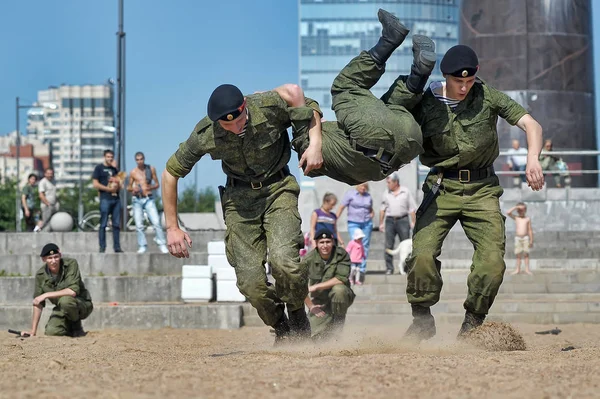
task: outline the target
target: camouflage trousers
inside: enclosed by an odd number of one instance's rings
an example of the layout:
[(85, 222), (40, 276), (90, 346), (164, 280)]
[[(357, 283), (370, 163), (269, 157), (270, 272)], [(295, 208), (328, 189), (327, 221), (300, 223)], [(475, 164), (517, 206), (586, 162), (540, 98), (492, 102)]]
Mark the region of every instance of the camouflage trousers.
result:
[(354, 301), (355, 295), (352, 289), (342, 284), (334, 285), (328, 292), (321, 293), (319, 300), (315, 299), (313, 303), (321, 305), (325, 305), (321, 308), (325, 311), (326, 315), (323, 317), (318, 317), (312, 314), (309, 314), (309, 320), (311, 327), (311, 331), (313, 336), (321, 335), (328, 332), (333, 328), (334, 316), (345, 316), (349, 308)]
[[(463, 308), (473, 313), (484, 315), (488, 313), (502, 283), (506, 267), (504, 262), (505, 246), (505, 216), (500, 212), (499, 199), (503, 192), (496, 175), (483, 180), (464, 184), (454, 180), (444, 179), (442, 192), (423, 214), (417, 218), (413, 238), (412, 254), (407, 263), (409, 270), (407, 278), (407, 295), (409, 303), (429, 307), (437, 303), (442, 289), (441, 262), (437, 259), (440, 254), (443, 242), (452, 227), (459, 221), (474, 247), (471, 270), (467, 280), (468, 294)], [(430, 175), (424, 185), (423, 191), (428, 192), (437, 176)]]
[[(387, 105), (372, 94), (370, 90), (383, 75), (384, 69), (378, 66), (367, 52), (363, 52), (347, 65), (334, 80), (331, 91), (333, 98), (333, 109), (336, 114), (337, 122), (322, 122), (322, 141), (323, 167), (310, 173), (311, 177), (326, 175), (334, 179), (352, 185), (370, 181), (381, 180), (412, 160), (423, 151), (421, 130), (411, 114), (403, 106)], [(293, 135), (292, 146), (298, 152), (299, 158), (309, 145), (308, 133), (310, 120), (313, 115), (312, 109), (307, 107), (291, 109)], [(386, 155), (391, 155), (384, 161), (390, 165), (390, 169), (382, 170), (379, 160)], [(404, 95), (404, 101), (409, 102), (414, 98), (421, 98), (407, 91)], [(365, 156), (365, 149), (372, 153), (373, 157)]]
[[(308, 292), (308, 274), (306, 266), (300, 263), (299, 250), (304, 244), (298, 207), (299, 186), (293, 176), (287, 176), (282, 180), (256, 190), (248, 187), (239, 187), (227, 186), (222, 199), (226, 228), (225, 243), (228, 262), (235, 268), (238, 289), (257, 310), (265, 325), (274, 326), (281, 317), (286, 303), (290, 312), (302, 308)], [(267, 260), (271, 268), (273, 277), (276, 281), (275, 287), (268, 283), (265, 268)]]
[(61, 336), (70, 335), (73, 330), (73, 325), (88, 317), (93, 312), (93, 306), (92, 302), (79, 299), (68, 296), (59, 297), (57, 304), (52, 311), (51, 315), (45, 329), (45, 335), (50, 336)]

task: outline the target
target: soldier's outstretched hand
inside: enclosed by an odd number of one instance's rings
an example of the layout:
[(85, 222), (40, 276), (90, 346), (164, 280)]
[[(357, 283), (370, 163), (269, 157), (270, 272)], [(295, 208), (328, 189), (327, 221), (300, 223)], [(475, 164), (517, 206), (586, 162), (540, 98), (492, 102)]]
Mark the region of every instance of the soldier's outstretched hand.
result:
[(308, 175), (309, 172), (314, 169), (318, 169), (322, 166), (323, 162), (321, 147), (310, 144), (302, 156), (299, 162), (299, 167), (304, 170), (304, 175)]
[(192, 241), (189, 235), (178, 227), (174, 227), (167, 230), (167, 244), (170, 254), (178, 258), (189, 258), (189, 253), (188, 248), (192, 248)]
[(528, 158), (526, 168), (526, 177), (528, 185), (535, 191), (538, 191), (542, 189), (544, 185), (544, 177), (543, 173), (542, 168), (537, 158)]

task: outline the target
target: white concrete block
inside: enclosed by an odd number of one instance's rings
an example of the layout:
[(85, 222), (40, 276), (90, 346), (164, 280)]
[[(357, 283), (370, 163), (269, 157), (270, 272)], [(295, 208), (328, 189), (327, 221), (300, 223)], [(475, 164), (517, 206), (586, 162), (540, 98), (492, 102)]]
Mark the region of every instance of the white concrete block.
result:
[(240, 293), (236, 285), (236, 280), (217, 280), (217, 302), (245, 302), (246, 298)]
[(209, 254), (208, 257), (208, 265), (212, 267), (214, 273), (216, 269), (225, 268), (231, 268), (230, 264), (229, 264), (225, 255), (214, 255)]
[(182, 267), (181, 297), (184, 302), (209, 302), (213, 297), (213, 284), (212, 271), (210, 266), (202, 265), (186, 265)]
[(237, 281), (237, 278), (235, 273), (235, 269), (232, 267), (229, 267), (225, 268), (219, 268), (214, 270), (214, 271), (217, 276), (217, 282), (222, 281)]
[(212, 278), (212, 270), (211, 266), (205, 265), (183, 265), (182, 268), (182, 279), (189, 278)]
[(210, 241), (207, 246), (207, 251), (209, 255), (225, 255), (225, 245), (224, 241)]

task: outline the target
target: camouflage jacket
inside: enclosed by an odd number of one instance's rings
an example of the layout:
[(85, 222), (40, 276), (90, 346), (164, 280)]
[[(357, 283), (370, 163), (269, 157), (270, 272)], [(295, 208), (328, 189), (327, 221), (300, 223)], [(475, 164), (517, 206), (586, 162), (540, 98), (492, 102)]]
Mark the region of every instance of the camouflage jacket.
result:
[(222, 128), (218, 122), (212, 122), (207, 116), (198, 123), (189, 137), (170, 158), (167, 163), (167, 172), (176, 177), (185, 177), (193, 167), (205, 154), (209, 154), (213, 160), (221, 160), (224, 173), (230, 177), (249, 182), (262, 182), (286, 166), (290, 159), (291, 149), (287, 130), (291, 125), (291, 115), (290, 110), (284, 100), (274, 91), (264, 93), (254, 94), (246, 96), (248, 113), (249, 117), (245, 135), (242, 137)]
[[(39, 269), (35, 276), (35, 281), (34, 298), (45, 293), (59, 291), (68, 288), (72, 289), (76, 293), (76, 297), (86, 301), (91, 301), (91, 297), (84, 284), (81, 277), (77, 260), (70, 258), (62, 258), (59, 274), (55, 277), (52, 276), (48, 269), (46, 264)], [(56, 305), (59, 298), (53, 298), (49, 301)], [(46, 304), (42, 302), (42, 307)]]
[[(315, 249), (308, 253), (303, 260), (306, 264), (308, 269), (309, 285), (312, 285), (327, 281), (335, 277), (347, 286), (350, 287), (349, 279), (351, 263), (349, 255), (342, 246), (334, 246), (329, 261), (324, 261), (321, 257), (317, 249)], [(329, 290), (325, 290), (312, 293), (311, 297), (321, 303), (327, 302)]]
[(478, 79), (464, 100), (460, 102), (453, 112), (446, 104), (435, 98), (430, 88), (423, 95), (422, 101), (411, 110), (416, 120), (422, 128), (424, 153), (420, 157), (420, 161), (425, 165), (431, 167), (435, 166), (452, 169), (462, 168), (477, 169), (491, 166), (499, 154), (499, 146), (496, 126), (499, 115), (510, 124), (515, 125), (520, 118), (528, 113), (522, 106), (505, 94)]

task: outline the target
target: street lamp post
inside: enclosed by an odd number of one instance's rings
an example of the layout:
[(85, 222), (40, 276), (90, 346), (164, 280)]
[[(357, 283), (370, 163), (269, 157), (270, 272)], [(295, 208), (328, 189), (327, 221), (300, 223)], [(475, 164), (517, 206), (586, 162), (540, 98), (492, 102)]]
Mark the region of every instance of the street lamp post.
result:
[(20, 206), (20, 140), (19, 111), (20, 109), (19, 98), (17, 95), (16, 100), (16, 159), (16, 172), (15, 209), (16, 213), (15, 215), (16, 231), (21, 233)]
[(38, 108), (39, 107), (54, 109), (58, 108), (57, 104), (49, 103), (43, 103), (41, 104), (35, 103), (31, 105), (22, 105), (18, 96), (16, 98), (15, 110), (16, 120), (16, 154), (15, 152), (16, 160), (16, 170), (15, 209), (16, 213), (15, 218), (15, 225), (17, 233), (22, 231), (21, 226), (20, 214), (21, 208), (20, 182), (21, 178), (20, 169), (20, 148), (21, 144), (20, 125), (20, 109)]

